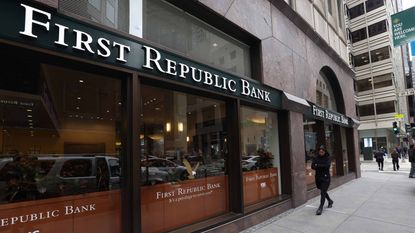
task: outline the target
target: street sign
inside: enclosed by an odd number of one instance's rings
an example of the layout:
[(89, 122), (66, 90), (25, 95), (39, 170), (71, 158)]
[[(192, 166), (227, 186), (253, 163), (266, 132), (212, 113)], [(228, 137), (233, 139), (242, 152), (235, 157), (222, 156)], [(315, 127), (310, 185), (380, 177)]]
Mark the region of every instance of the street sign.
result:
[(415, 95), (415, 89), (408, 89), (402, 92), (398, 93), (398, 96), (406, 96)]
[(399, 119), (404, 118), (405, 115), (403, 114), (395, 114), (394, 117), (395, 119)]
[(392, 23), (393, 43), (395, 47), (396, 47), (406, 43), (408, 43), (413, 40), (415, 40), (415, 7), (413, 7), (406, 10), (397, 13), (392, 15), (391, 18)]

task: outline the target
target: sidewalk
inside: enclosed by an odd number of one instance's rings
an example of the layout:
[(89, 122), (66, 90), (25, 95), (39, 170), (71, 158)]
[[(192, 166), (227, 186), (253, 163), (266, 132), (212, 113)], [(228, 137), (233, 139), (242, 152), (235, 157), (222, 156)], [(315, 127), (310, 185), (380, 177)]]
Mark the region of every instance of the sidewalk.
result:
[(319, 204), (319, 197), (310, 200), (304, 205), (275, 217), (269, 220), (243, 231), (245, 233), (269, 233), (273, 232), (290, 233), (329, 233), (333, 232), (338, 233), (398, 233), (411, 232), (415, 233), (415, 179), (408, 179), (410, 165), (406, 160), (406, 163), (400, 163), (401, 167), (400, 171), (393, 171), (392, 164), (389, 160), (385, 161), (384, 171), (379, 173), (376, 162), (362, 161), (362, 178), (352, 181), (328, 192), (334, 201), (333, 209), (325, 208), (322, 216), (316, 216), (315, 212)]

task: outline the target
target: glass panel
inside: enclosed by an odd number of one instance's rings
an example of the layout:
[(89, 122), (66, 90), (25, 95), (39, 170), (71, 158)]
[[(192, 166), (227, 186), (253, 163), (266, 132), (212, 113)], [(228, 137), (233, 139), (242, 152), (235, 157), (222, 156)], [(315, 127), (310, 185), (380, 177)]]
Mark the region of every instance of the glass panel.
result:
[[(9, 61), (2, 60), (0, 72), (0, 127), (0, 194), (1, 232), (30, 232), (36, 230), (43, 232), (51, 232), (51, 229), (59, 229), (69, 233), (96, 232), (113, 233), (122, 232), (121, 221), (120, 169), (114, 173), (111, 164), (119, 164), (121, 157), (121, 100), (121, 81), (112, 78), (51, 65), (14, 59), (8, 57)], [(16, 64), (24, 68), (14, 69)]]
[(225, 102), (170, 90), (142, 85), (142, 108), (140, 136), (141, 146), (141, 200), (142, 232), (164, 232), (188, 224), (226, 213), (228, 209), (228, 181), (225, 163), (228, 154), (227, 143), (227, 131), (225, 123), (226, 113)]
[(387, 102), (376, 103), (376, 110), (377, 114), (378, 114), (395, 113), (395, 105), (394, 101), (389, 101)]
[[(129, 31), (129, 10), (130, 0), (79, 0), (75, 1), (71, 0), (59, 0), (59, 10), (81, 16), (85, 18), (118, 30), (128, 33)], [(138, 1), (140, 0), (133, 0)]]
[(370, 78), (368, 79), (358, 80), (356, 83), (357, 87), (357, 91), (360, 92), (365, 91), (372, 90), (372, 83)]
[(366, 3), (366, 12), (369, 12), (380, 7), (384, 5), (384, 0), (367, 0)]
[(387, 31), (386, 22), (386, 20), (384, 20), (377, 23), (373, 24), (368, 27), (370, 37), (383, 33)]
[(306, 178), (306, 182), (309, 189), (315, 187), (315, 172), (311, 167), (313, 158), (316, 156), (317, 138), (317, 136), (316, 121), (312, 119), (305, 119), (304, 122), (304, 131), (305, 153), (305, 162), (306, 166), (305, 168)]
[(367, 35), (366, 28), (361, 28), (363, 29), (360, 29), (351, 33), (352, 37), (352, 43), (355, 43), (359, 41), (363, 40), (367, 38)]
[(241, 107), (241, 120), (242, 160), (243, 178), (244, 202), (245, 206), (257, 203), (266, 200), (274, 198), (281, 194), (280, 160), (278, 138), (277, 114), (273, 112), (263, 111), (248, 107)]
[(390, 58), (389, 47), (388, 45), (387, 47), (385, 47), (371, 51), (371, 58), (372, 62), (376, 62), (379, 61)]
[(333, 176), (337, 176), (336, 165), (336, 157), (334, 154), (334, 135), (333, 126), (334, 125), (325, 123), (324, 125), (325, 133), (325, 137), (326, 147), (327, 151), (331, 157), (332, 165), (331, 163), (330, 171), (330, 175)]
[(369, 55), (368, 53), (364, 53), (362, 54), (358, 54), (360, 55), (353, 56), (353, 62), (355, 66), (356, 67), (357, 67), (369, 64)]
[(374, 79), (374, 85), (375, 89), (385, 87), (391, 86), (393, 85), (392, 78), (392, 74), (385, 74), (387, 75), (375, 76)]
[(251, 77), (251, 71), (249, 46), (245, 45), (184, 12), (160, 0), (145, 0), (146, 4), (144, 18), (144, 38), (178, 51), (186, 55), (235, 73), (244, 76)]
[(352, 19), (364, 14), (364, 7), (363, 3), (361, 4), (360, 4), (356, 6), (349, 9), (349, 13), (350, 19)]
[(358, 110), (359, 114), (360, 117), (369, 116), (373, 116), (375, 114), (374, 111), (374, 106), (373, 104), (370, 104), (366, 105), (358, 106)]

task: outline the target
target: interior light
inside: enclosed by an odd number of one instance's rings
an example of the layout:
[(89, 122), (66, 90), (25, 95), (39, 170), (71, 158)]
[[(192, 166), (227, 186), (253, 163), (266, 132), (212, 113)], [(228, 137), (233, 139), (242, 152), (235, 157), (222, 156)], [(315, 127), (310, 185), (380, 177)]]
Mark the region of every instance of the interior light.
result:
[(79, 83), (84, 83), (84, 80), (79, 80)]
[(178, 122), (178, 130), (179, 132), (183, 132), (184, 128), (184, 126), (182, 122)]
[(76, 107), (77, 110), (81, 109), (79, 108), (81, 107)]
[(190, 141), (190, 137), (188, 135), (186, 138), (187, 143), (188, 142)]
[(166, 132), (171, 132), (171, 124), (172, 123), (168, 122), (166, 124)]
[(27, 112), (32, 112), (32, 109), (26, 109)]
[(77, 97), (78, 100), (81, 100), (81, 97)]
[(155, 110), (158, 111), (161, 109), (158, 107), (156, 107)]
[(111, 111), (108, 110), (105, 112), (109, 113)]
[(213, 43), (212, 45), (213, 47), (217, 47), (219, 45), (217, 43)]
[(28, 122), (32, 122), (34, 120), (29, 119)]
[(31, 115), (27, 115), (28, 118), (31, 118), (33, 116)]
[(121, 146), (123, 144), (120, 142), (115, 142), (116, 147), (117, 146)]

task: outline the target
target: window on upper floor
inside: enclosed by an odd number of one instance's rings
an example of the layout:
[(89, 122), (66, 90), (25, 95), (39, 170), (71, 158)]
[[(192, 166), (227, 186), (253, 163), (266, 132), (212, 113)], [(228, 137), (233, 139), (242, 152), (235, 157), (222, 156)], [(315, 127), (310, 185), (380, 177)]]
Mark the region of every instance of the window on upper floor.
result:
[(374, 24), (368, 26), (369, 33), (369, 37), (375, 36), (379, 34), (383, 33), (387, 31), (387, 25), (386, 20), (385, 20), (378, 22)]
[[(395, 101), (386, 101), (388, 102), (384, 102), (376, 103), (376, 113), (377, 115), (382, 114), (394, 113), (396, 111), (395, 108)], [(362, 117), (367, 116), (371, 116), (375, 115), (375, 110), (373, 102), (372, 104), (362, 105), (357, 107), (358, 113), (359, 116)]]
[(369, 56), (368, 52), (354, 56), (353, 57), (353, 63), (355, 67), (363, 66), (364, 65), (369, 64)]
[(349, 15), (350, 19), (352, 19), (364, 14), (364, 6), (362, 2), (361, 4), (360, 4), (349, 9)]
[(351, 35), (352, 43), (355, 43), (363, 40), (367, 38), (367, 33), (366, 28), (363, 28), (358, 30), (350, 33), (352, 34)]
[[(375, 76), (373, 79), (374, 80), (373, 87), (375, 89), (391, 86), (392, 86), (392, 75), (390, 74), (384, 74), (386, 75)], [(368, 78), (366, 79), (358, 80), (356, 83), (356, 90), (357, 92), (361, 92), (365, 91), (372, 90), (372, 82), (372, 78)]]
[(371, 51), (371, 63), (383, 60), (390, 58), (390, 55), (389, 46), (387, 46), (385, 47)]
[(361, 117), (367, 116), (371, 116), (375, 114), (374, 109), (374, 105), (372, 104), (367, 104), (369, 105), (364, 105), (358, 106), (358, 115)]
[(250, 46), (247, 45), (220, 31), (180, 9), (161, 0), (144, 0), (144, 26), (143, 37), (148, 40), (162, 45), (174, 50), (178, 51), (189, 57), (198, 59), (208, 64), (217, 66), (227, 71), (230, 71), (246, 77), (252, 77), (251, 72)]
[(366, 12), (369, 12), (384, 5), (384, 0), (367, 0), (366, 3)]
[(377, 114), (381, 114), (394, 113), (395, 111), (395, 101), (386, 101), (388, 102), (384, 102), (376, 103), (376, 112)]

